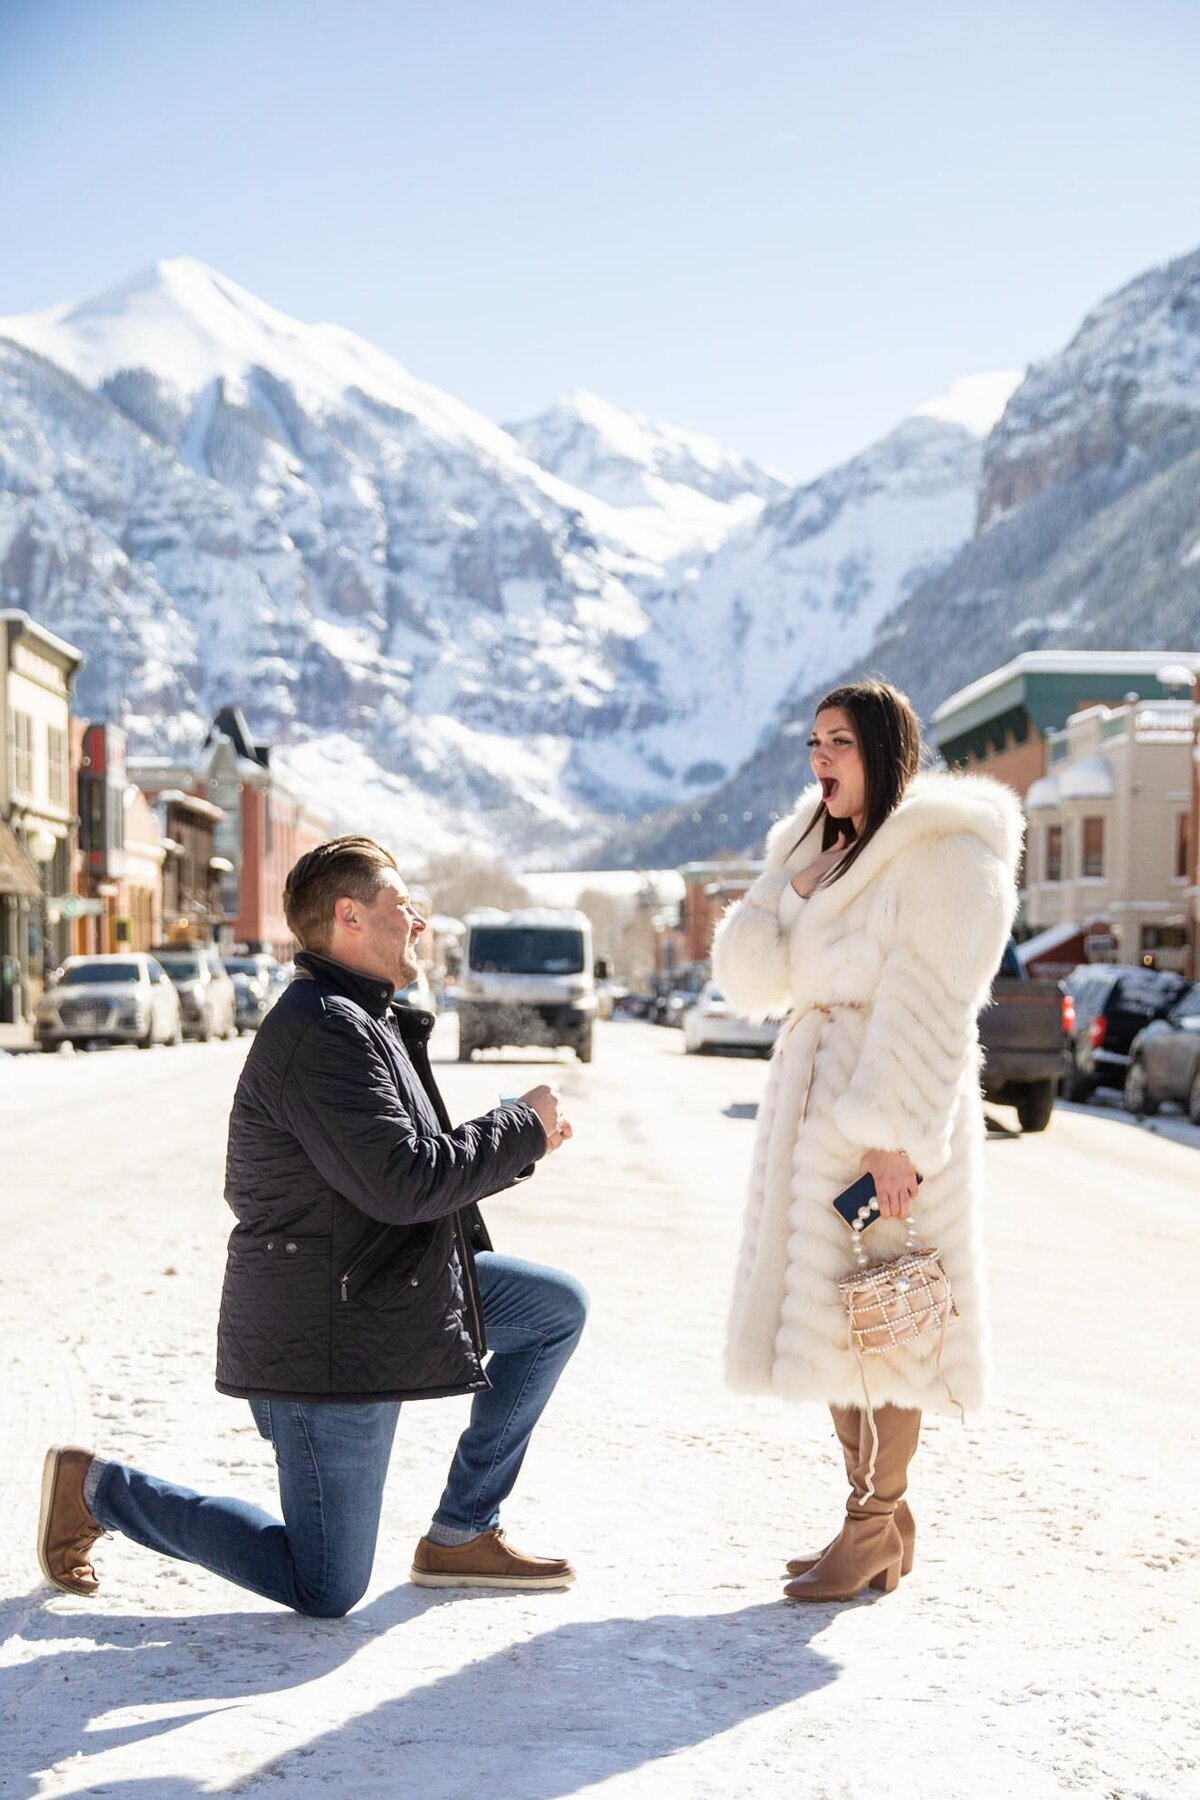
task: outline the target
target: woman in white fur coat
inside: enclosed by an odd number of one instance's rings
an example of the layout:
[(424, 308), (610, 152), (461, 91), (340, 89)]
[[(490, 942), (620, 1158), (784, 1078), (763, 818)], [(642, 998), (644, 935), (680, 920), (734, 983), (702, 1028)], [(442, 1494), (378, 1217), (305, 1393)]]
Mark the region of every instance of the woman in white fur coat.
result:
[[(785, 1013), (760, 1113), (728, 1334), (727, 1372), (735, 1388), (829, 1404), (852, 1487), (842, 1531), (820, 1555), (789, 1562), (789, 1600), (850, 1598), (869, 1584), (887, 1592), (912, 1565), (915, 1525), (903, 1497), (924, 1409), (978, 1408), (984, 1397), (987, 1353), (981, 1226), (983, 1124), (976, 1020), (1000, 961), (1015, 909), (1022, 815), (1015, 793), (989, 778), (919, 773), (919, 725), (905, 696), (882, 682), (861, 682), (831, 692), (817, 709), (809, 756), (818, 783), (769, 834), (766, 870), (718, 925), (713, 948), (714, 977), (736, 1010), (757, 1018)], [(921, 1245), (938, 1248), (958, 1308), (940, 1349), (937, 1333), (860, 1361), (852, 1350), (838, 1280), (855, 1269), (855, 1237), (831, 1204), (836, 1196), (865, 1172), (873, 1176), (879, 1212), (862, 1244), (878, 1262), (901, 1254), (913, 1211)]]

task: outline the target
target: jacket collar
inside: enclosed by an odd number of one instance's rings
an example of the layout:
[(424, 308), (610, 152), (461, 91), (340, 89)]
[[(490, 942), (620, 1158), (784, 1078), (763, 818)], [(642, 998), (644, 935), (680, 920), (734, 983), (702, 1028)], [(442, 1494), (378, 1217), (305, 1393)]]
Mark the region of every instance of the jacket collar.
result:
[(301, 950), (295, 958), (296, 965), (305, 975), (358, 1004), (373, 1017), (382, 1019), (391, 1004), (395, 993), (394, 983), (364, 974), (315, 951)]
[(314, 951), (302, 950), (295, 957), (296, 966), (306, 976), (358, 1004), (374, 1018), (381, 1019), (390, 1011), (395, 1024), (406, 1044), (424, 1042), (429, 1036), (435, 1023), (432, 1015), (396, 999), (394, 984), (362, 973)]

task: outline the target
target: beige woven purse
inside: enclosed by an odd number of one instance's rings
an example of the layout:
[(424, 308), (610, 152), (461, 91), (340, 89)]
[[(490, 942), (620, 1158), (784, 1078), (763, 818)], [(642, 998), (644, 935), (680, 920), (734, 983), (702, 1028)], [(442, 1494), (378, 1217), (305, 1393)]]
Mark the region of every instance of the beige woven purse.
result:
[(839, 1285), (846, 1309), (853, 1348), (862, 1355), (876, 1355), (936, 1332), (943, 1333), (957, 1310), (951, 1287), (936, 1250), (917, 1248), (915, 1241), (898, 1257), (880, 1264), (864, 1263), (853, 1273), (841, 1279)]

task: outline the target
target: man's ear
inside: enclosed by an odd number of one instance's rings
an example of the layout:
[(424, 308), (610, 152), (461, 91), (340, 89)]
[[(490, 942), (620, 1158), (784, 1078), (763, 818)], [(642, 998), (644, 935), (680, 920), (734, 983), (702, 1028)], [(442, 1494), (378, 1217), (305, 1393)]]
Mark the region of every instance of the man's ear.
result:
[(359, 904), (351, 896), (341, 896), (334, 903), (334, 920), (350, 931), (356, 931), (360, 928), (359, 923)]

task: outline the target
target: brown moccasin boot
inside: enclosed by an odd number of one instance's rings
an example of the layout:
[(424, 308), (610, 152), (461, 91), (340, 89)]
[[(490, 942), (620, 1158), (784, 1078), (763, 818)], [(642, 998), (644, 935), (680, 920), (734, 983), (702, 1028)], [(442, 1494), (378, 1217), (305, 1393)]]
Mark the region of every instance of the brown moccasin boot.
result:
[(92, 1460), (92, 1452), (77, 1446), (54, 1446), (47, 1452), (43, 1469), (37, 1548), (39, 1564), (47, 1580), (62, 1591), (91, 1597), (100, 1587), (89, 1558), (90, 1547), (105, 1533), (83, 1500), (83, 1479)]
[(523, 1590), (557, 1589), (570, 1585), (576, 1577), (572, 1566), (564, 1559), (538, 1557), (522, 1554), (508, 1544), (501, 1529), (491, 1529), (460, 1545), (446, 1546), (437, 1544), (423, 1537), (417, 1546), (411, 1571), (413, 1584), (428, 1587), (466, 1586)]

